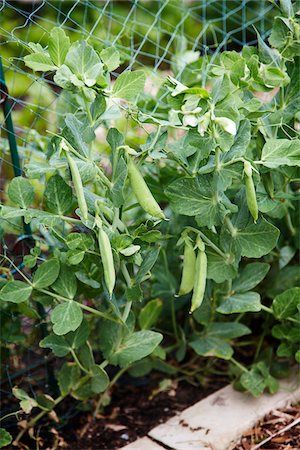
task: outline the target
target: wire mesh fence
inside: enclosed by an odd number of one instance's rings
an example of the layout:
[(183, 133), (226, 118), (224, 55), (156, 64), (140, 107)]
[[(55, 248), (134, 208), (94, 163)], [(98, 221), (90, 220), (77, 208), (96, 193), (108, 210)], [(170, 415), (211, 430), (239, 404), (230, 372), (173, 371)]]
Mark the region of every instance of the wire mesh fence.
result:
[[(268, 36), (276, 10), (273, 3), (267, 0), (143, 0), (121, 1), (110, 0), (102, 1), (2, 1), (0, 5), (0, 54), (4, 69), (0, 90), (1, 100), (9, 100), (9, 107), (1, 116), (0, 161), (0, 200), (5, 202), (7, 182), (14, 176), (10, 148), (7, 137), (13, 131), (8, 128), (7, 115), (11, 114), (17, 141), (21, 170), (39, 145), (37, 135), (47, 136), (46, 131), (55, 131), (54, 111), (63, 117), (66, 112), (58, 108), (59, 91), (51, 76), (37, 76), (26, 69), (22, 58), (26, 52), (26, 42), (32, 41), (40, 43), (43, 47), (47, 46), (50, 31), (55, 26), (62, 26), (73, 40), (80, 38), (90, 41), (99, 49), (112, 45), (120, 51), (122, 63), (120, 71), (130, 68), (144, 68), (150, 77), (159, 77), (162, 71), (173, 72), (176, 54), (177, 76), (180, 80), (181, 71), (194, 55), (211, 55), (211, 62), (221, 52), (227, 50), (240, 51), (245, 44), (252, 45), (257, 42), (256, 29), (264, 39)], [(17, 380), (22, 381), (28, 391), (33, 393), (38, 385), (43, 382), (46, 367), (45, 356), (35, 345), (34, 333), (42, 333), (43, 315), (38, 317), (32, 312), (31, 317), (25, 320), (11, 308), (1, 307), (1, 399), (10, 398), (12, 387)], [(6, 253), (15, 265), (6, 267), (16, 272), (29, 248), (28, 237), (19, 221), (0, 220), (1, 253)], [(2, 411), (7, 412), (11, 407), (8, 401)], [(21, 325), (22, 337), (17, 333)]]

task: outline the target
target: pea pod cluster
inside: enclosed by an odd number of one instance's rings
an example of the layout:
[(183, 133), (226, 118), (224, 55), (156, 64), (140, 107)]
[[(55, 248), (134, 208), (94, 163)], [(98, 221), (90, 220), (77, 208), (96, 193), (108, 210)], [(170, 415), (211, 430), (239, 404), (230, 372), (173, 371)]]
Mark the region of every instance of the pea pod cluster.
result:
[(84, 192), (81, 178), (77, 164), (75, 161), (67, 151), (66, 154), (68, 162), (75, 191), (79, 208), (82, 216), (85, 221), (87, 221), (88, 217), (88, 209), (84, 194)]
[(112, 249), (109, 237), (102, 227), (102, 223), (98, 232), (98, 240), (99, 248), (103, 266), (104, 276), (105, 283), (109, 293), (110, 297), (112, 297), (112, 293), (115, 285), (116, 279), (114, 264), (113, 255)]
[(181, 283), (179, 289), (178, 296), (185, 295), (192, 291), (193, 291), (191, 302), (190, 314), (191, 313), (200, 307), (204, 297), (206, 285), (207, 271), (207, 257), (205, 251), (205, 246), (201, 239), (198, 236), (197, 243), (198, 250), (197, 252), (197, 256), (191, 243), (187, 238), (185, 241), (184, 258)]
[(140, 205), (147, 213), (156, 218), (165, 219), (165, 215), (153, 196), (142, 175), (134, 162), (132, 158), (128, 157), (128, 174), (130, 183), (133, 191)]
[(255, 188), (252, 176), (252, 168), (251, 164), (247, 161), (244, 161), (245, 186), (246, 188), (246, 197), (248, 208), (254, 220), (254, 222), (256, 222), (258, 218), (258, 208), (256, 196)]

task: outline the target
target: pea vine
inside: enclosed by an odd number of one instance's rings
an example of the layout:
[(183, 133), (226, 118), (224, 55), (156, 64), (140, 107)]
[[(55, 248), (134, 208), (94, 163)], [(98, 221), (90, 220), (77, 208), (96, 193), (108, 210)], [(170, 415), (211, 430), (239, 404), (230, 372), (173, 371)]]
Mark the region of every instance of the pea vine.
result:
[[(54, 82), (61, 90), (56, 107), (56, 131), (38, 137), (25, 167), (26, 177), (13, 178), (7, 187), (7, 202), (1, 206), (0, 219), (4, 232), (16, 228), (23, 220), (33, 228), (34, 244), (23, 260), (25, 269), (15, 266), (4, 254), (2, 260), (6, 278), (1, 278), (0, 307), (39, 320), (46, 320), (49, 334), (39, 342), (40, 349), (49, 349), (62, 361), (57, 372), (58, 395), (55, 399), (46, 392), (34, 399), (17, 386), (13, 391), (27, 415), (35, 407), (41, 411), (28, 420), (16, 438), (15, 443), (44, 416), (68, 396), (83, 401), (97, 397), (96, 409), (107, 405), (110, 389), (126, 370), (133, 376), (145, 375), (153, 370), (199, 382), (204, 374), (218, 372), (219, 359), (224, 360), (223, 368), (238, 387), (258, 396), (267, 388), (271, 393), (278, 389), (278, 378), (287, 374), (291, 365), (300, 361), (299, 342), (299, 272), (295, 263), (299, 245), (300, 88), (299, 3), (282, 0), (267, 44), (258, 36), (258, 46), (245, 46), (241, 52), (225, 51), (215, 56), (202, 56), (187, 49), (189, 57), (184, 68), (172, 62), (173, 77), (162, 75), (155, 94), (144, 89), (147, 76), (143, 70), (125, 71), (115, 77), (122, 64), (122, 54), (114, 47), (101, 48), (90, 40), (72, 42), (61, 28), (52, 29), (47, 48), (28, 42), (24, 64), (33, 71), (52, 74)], [(35, 307), (39, 302), (50, 312), (46, 319), (39, 317)], [(1, 443), (10, 439), (6, 431), (1, 429)], [(12, 278), (7, 262), (15, 269), (18, 277)], [(113, 365), (119, 368), (111, 377)]]

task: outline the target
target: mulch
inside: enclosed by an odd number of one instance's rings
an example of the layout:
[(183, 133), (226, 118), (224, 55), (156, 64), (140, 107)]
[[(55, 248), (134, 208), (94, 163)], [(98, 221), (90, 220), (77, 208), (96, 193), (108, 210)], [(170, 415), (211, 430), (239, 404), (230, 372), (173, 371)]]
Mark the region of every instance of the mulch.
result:
[(232, 450), (300, 450), (300, 404), (293, 406), (289, 406), (283, 409), (271, 411), (263, 420), (256, 423), (254, 427), (244, 433), (239, 443)]

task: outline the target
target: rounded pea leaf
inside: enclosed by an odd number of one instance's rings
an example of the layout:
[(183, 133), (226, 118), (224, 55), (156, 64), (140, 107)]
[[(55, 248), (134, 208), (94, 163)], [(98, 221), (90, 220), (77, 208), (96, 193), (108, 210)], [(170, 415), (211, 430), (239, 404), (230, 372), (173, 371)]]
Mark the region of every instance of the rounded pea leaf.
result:
[(32, 292), (32, 287), (26, 283), (21, 281), (10, 281), (6, 284), (4, 286), (1, 290), (0, 293), (0, 300), (8, 301), (14, 303), (20, 303), (24, 302), (29, 299), (30, 296)]
[(75, 331), (80, 325), (83, 319), (82, 311), (80, 307), (77, 302), (73, 301), (67, 301), (67, 302), (57, 305), (52, 312), (51, 316), (51, 320), (53, 324), (53, 330), (55, 334), (60, 335), (64, 335), (71, 331)]
[(238, 230), (236, 236), (235, 235), (236, 242), (241, 251), (241, 255), (250, 258), (259, 258), (269, 253), (276, 245), (280, 232), (276, 227), (264, 219), (260, 219), (256, 224), (253, 224), (241, 230)]
[(223, 314), (227, 314), (247, 312), (257, 312), (261, 310), (260, 296), (258, 293), (249, 291), (248, 293), (237, 294), (223, 300), (221, 304), (217, 309), (217, 311)]
[(295, 287), (290, 289), (289, 289), (280, 294), (276, 296), (273, 302), (272, 306), (275, 316), (279, 319), (285, 319), (290, 317), (297, 313), (298, 309), (300, 305), (300, 287)]
[(33, 285), (35, 289), (42, 289), (47, 287), (53, 284), (57, 278), (59, 274), (60, 268), (59, 260), (57, 258), (53, 258), (42, 263), (38, 268), (34, 275), (33, 280)]
[(91, 369), (93, 375), (91, 379), (91, 387), (93, 392), (96, 393), (100, 393), (105, 391), (109, 385), (109, 378), (105, 370), (98, 365), (94, 365)]
[(8, 195), (11, 201), (21, 207), (26, 208), (33, 202), (34, 198), (34, 190), (31, 184), (27, 179), (20, 176), (13, 179), (9, 184), (8, 191)]
[(127, 71), (118, 76), (117, 80), (114, 84), (112, 93), (114, 97), (120, 98), (128, 100), (132, 100), (139, 94), (143, 91), (145, 82), (146, 81), (146, 77), (144, 72), (140, 70), (132, 72)]
[(270, 265), (266, 263), (261, 263), (257, 262), (253, 263), (247, 265), (242, 271), (239, 276), (233, 281), (233, 285), (232, 287), (234, 291), (240, 292), (244, 292), (248, 291), (252, 289), (256, 286), (264, 279), (270, 268)]
[(67, 342), (63, 336), (51, 335), (49, 335), (40, 341), (39, 346), (42, 348), (50, 348), (56, 356), (61, 357), (65, 356), (69, 353), (70, 349), (70, 345)]
[(163, 337), (160, 333), (155, 332), (147, 330), (135, 332), (127, 336), (123, 340), (113, 353), (109, 359), (112, 364), (119, 365), (122, 367), (125, 367), (133, 362), (141, 359), (147, 356), (152, 353), (154, 349), (158, 346), (161, 341)]
[(4, 429), (2, 428), (0, 428), (0, 448), (4, 447), (8, 445), (12, 442), (13, 439), (10, 433)]
[(231, 358), (233, 354), (233, 349), (230, 344), (221, 339), (214, 337), (206, 336), (208, 337), (199, 338), (193, 341), (189, 344), (198, 355), (203, 356), (209, 356), (216, 357), (227, 360)]
[(44, 193), (44, 197), (46, 202), (46, 206), (49, 211), (56, 214), (62, 215), (66, 213), (70, 208), (72, 204), (72, 188), (66, 184), (66, 183), (60, 175), (55, 175), (50, 178), (48, 182)]

